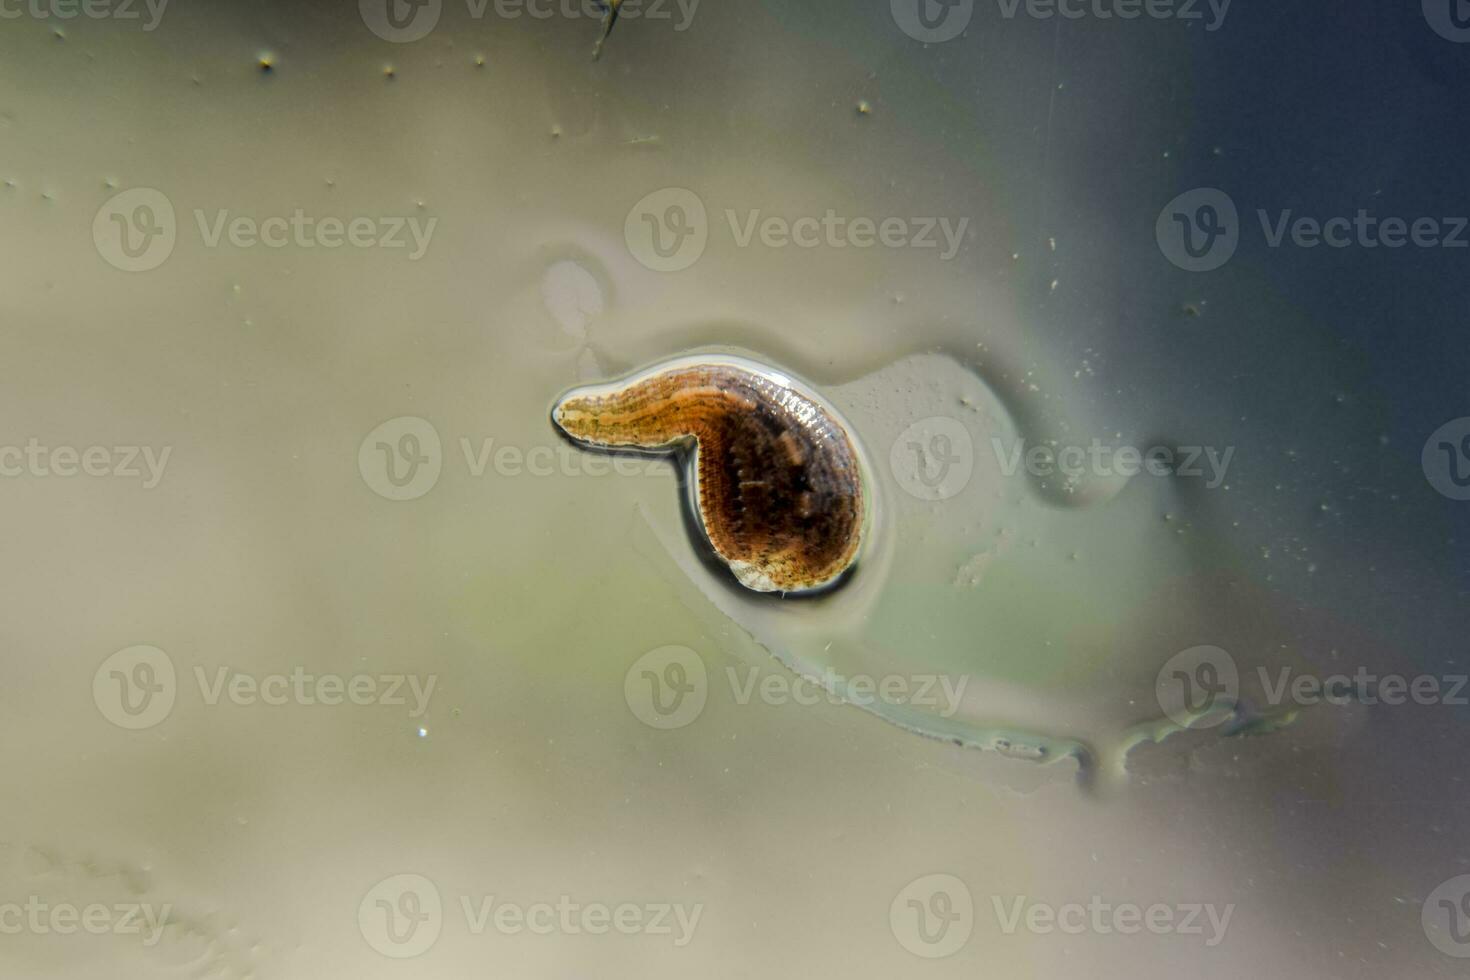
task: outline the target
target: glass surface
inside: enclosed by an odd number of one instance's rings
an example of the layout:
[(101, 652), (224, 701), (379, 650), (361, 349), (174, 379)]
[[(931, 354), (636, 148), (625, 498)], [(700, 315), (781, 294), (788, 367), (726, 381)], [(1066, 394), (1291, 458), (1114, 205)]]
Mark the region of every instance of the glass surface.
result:
[[(0, 666), (0, 976), (22, 978), (942, 977), (1459, 978), (1470, 962), (1465, 607), (1470, 488), (1464, 126), (1470, 91), (1470, 10), (1459, 0), (1350, 6), (1213, 0), (624, 0), (614, 12), (580, 0), (363, 0), (359, 3), (0, 0), (0, 593), (6, 598)], [(804, 598), (755, 592), (736, 583), (702, 528), (689, 454), (588, 452), (552, 425), (558, 397), (684, 358), (744, 358), (814, 394), (858, 447), (867, 519), (855, 565), (836, 588)], [(735, 492), (757, 494), (774, 466), (807, 467), (772, 430), (776, 455), (723, 460)]]

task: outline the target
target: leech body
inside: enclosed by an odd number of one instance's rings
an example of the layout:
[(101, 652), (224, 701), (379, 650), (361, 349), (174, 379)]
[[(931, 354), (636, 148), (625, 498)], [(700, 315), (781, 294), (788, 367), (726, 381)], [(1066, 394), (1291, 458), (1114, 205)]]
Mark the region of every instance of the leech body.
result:
[(859, 456), (845, 425), (830, 408), (779, 371), (737, 358), (682, 358), (645, 371), (623, 382), (574, 389), (557, 401), (552, 419), (573, 440), (591, 447), (691, 454), (695, 511), (711, 546), (744, 587), (763, 592), (807, 592), (834, 584), (858, 557), (867, 502)]

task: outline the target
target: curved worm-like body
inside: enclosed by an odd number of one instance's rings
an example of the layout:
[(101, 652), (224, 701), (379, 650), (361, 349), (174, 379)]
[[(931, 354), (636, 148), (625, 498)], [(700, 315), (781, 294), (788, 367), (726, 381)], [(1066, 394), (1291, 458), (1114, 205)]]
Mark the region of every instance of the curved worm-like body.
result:
[(833, 585), (856, 561), (863, 532), (866, 501), (861, 462), (849, 431), (830, 406), (781, 372), (747, 360), (730, 357), (688, 357), (658, 365), (621, 382), (573, 389), (557, 401), (552, 419), (574, 441), (593, 447), (690, 454), (695, 509), (710, 545), (743, 585), (758, 592), (807, 592)]

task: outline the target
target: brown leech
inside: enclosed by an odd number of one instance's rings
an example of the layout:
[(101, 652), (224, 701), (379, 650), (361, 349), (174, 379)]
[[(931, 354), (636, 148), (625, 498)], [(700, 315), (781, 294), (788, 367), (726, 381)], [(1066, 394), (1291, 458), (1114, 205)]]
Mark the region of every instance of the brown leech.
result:
[(806, 592), (833, 585), (856, 560), (863, 531), (866, 501), (862, 468), (851, 437), (834, 412), (779, 371), (736, 358), (679, 358), (618, 383), (574, 389), (556, 402), (553, 421), (576, 442), (593, 447), (672, 453), (691, 450), (695, 508), (711, 546), (744, 586), (760, 592)]

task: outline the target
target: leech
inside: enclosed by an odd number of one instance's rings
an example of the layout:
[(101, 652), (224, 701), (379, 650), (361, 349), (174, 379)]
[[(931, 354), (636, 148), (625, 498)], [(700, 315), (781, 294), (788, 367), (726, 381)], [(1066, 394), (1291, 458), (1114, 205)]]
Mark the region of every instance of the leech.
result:
[(830, 409), (779, 371), (734, 358), (685, 359), (658, 366), (619, 383), (576, 388), (557, 401), (552, 419), (575, 442), (591, 447), (687, 455), (697, 515), (709, 544), (744, 587), (761, 592), (809, 592), (833, 585), (856, 562), (862, 537), (866, 503), (862, 467), (848, 428)]

